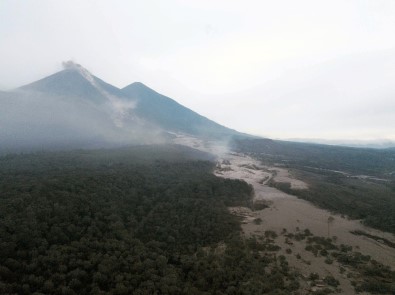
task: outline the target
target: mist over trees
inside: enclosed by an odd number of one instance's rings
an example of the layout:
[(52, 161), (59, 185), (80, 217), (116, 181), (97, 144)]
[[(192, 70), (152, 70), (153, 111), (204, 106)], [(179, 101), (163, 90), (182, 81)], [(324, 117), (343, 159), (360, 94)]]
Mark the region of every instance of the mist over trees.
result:
[(285, 294), (297, 289), (297, 285), (285, 282), (294, 279), (284, 262), (279, 267), (273, 255), (259, 255), (256, 243), (245, 242), (239, 235), (240, 223), (237, 217), (230, 214), (226, 206), (249, 206), (253, 189), (243, 181), (217, 178), (211, 172), (214, 167), (212, 162), (202, 161), (207, 155), (182, 148), (151, 146), (119, 150), (61, 152), (20, 155), (11, 155), (0, 158), (0, 237), (0, 293), (5, 294), (39, 294), (201, 294), (260, 294), (264, 293)]

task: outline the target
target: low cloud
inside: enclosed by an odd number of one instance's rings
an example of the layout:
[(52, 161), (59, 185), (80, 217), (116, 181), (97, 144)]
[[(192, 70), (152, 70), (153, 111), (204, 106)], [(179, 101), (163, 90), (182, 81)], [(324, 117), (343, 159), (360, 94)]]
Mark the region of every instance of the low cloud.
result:
[(71, 97), (63, 97), (34, 92), (22, 91), (15, 92), (0, 92), (0, 153), (7, 152), (15, 152), (27, 150), (65, 149), (111, 147), (135, 144), (162, 143), (164, 141), (161, 129), (141, 124), (127, 111), (135, 106), (134, 102), (117, 103), (94, 106), (90, 101)]

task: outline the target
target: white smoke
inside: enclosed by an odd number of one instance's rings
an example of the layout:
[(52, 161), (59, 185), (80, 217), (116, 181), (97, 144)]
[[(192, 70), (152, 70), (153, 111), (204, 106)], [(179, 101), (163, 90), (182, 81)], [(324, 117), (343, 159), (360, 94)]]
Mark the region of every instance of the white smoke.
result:
[(76, 63), (71, 60), (67, 61), (63, 61), (62, 64), (62, 65), (64, 69), (78, 69), (76, 68), (80, 67), (82, 66)]
[[(0, 92), (0, 155), (5, 152), (17, 152), (27, 150), (35, 150), (58, 149), (65, 150), (79, 148), (102, 148), (122, 146), (133, 144), (159, 144), (165, 141), (160, 129), (148, 128), (140, 124), (126, 125), (123, 129), (116, 126), (113, 118), (109, 116), (108, 107), (92, 107), (91, 102), (87, 100), (26, 90), (19, 90), (12, 92)], [(115, 106), (122, 110), (125, 106)]]
[(117, 127), (122, 128), (123, 124), (125, 118), (129, 113), (132, 110), (136, 107), (137, 103), (136, 101), (132, 101), (129, 99), (123, 99), (117, 96), (110, 94), (99, 85), (94, 77), (90, 73), (90, 72), (80, 65), (70, 60), (62, 62), (63, 69), (70, 69), (78, 71), (88, 82), (100, 92), (103, 96), (107, 98), (112, 108), (113, 112), (113, 119), (114, 123)]

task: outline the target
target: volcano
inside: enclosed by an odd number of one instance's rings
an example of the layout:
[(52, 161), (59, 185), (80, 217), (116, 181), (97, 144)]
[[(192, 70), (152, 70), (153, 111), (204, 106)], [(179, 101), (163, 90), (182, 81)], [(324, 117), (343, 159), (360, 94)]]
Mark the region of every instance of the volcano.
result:
[(157, 92), (140, 82), (133, 83), (121, 89), (109, 84), (92, 74), (82, 66), (71, 62), (66, 62), (64, 70), (14, 90), (6, 92), (0, 92), (0, 148), (9, 150), (23, 148), (44, 149), (53, 147), (60, 148), (82, 148), (114, 146), (118, 145), (155, 143), (164, 140), (173, 134), (185, 134), (205, 138), (222, 139), (245, 135), (221, 125), (189, 109), (172, 99)]

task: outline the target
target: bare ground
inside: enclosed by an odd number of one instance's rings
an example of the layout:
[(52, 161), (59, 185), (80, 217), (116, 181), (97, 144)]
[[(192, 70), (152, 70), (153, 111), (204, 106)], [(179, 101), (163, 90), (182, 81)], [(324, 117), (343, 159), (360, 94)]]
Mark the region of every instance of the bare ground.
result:
[[(271, 207), (258, 211), (252, 211), (247, 208), (232, 209), (238, 216), (246, 216), (241, 228), (246, 236), (262, 236), (266, 230), (271, 230), (277, 233), (286, 232), (297, 232), (308, 228), (315, 236), (336, 237), (336, 243), (353, 246), (354, 250), (370, 256), (374, 259), (393, 268), (395, 267), (395, 249), (366, 237), (353, 235), (349, 231), (362, 230), (376, 236), (382, 237), (395, 242), (394, 235), (363, 226), (359, 221), (351, 220), (332, 214), (325, 210), (318, 208), (306, 201), (297, 198), (266, 185), (267, 181), (274, 176), (277, 181), (289, 182), (294, 189), (305, 189), (309, 188), (304, 182), (293, 178), (286, 169), (271, 168), (277, 172), (271, 174), (270, 167), (260, 166), (262, 170), (252, 169), (247, 167), (259, 167), (259, 163), (254, 159), (240, 155), (232, 154), (225, 159), (231, 169), (214, 173), (220, 177), (242, 179), (253, 186), (255, 192), (254, 201), (266, 201)], [(282, 248), (279, 254), (285, 255), (289, 264), (307, 277), (309, 273), (317, 273), (321, 278), (330, 275), (339, 280), (342, 294), (356, 294), (350, 280), (345, 276), (352, 271), (341, 273), (340, 266), (336, 261), (332, 264), (325, 263), (325, 257), (316, 257), (310, 252), (305, 250), (306, 243), (304, 241), (294, 242), (290, 246), (283, 235), (276, 239), (276, 244)], [(307, 279), (306, 281), (305, 292), (311, 291)], [(287, 254), (284, 249), (291, 249), (292, 254)], [(255, 223), (254, 220), (259, 218), (262, 223)], [(329, 215), (333, 217), (333, 221), (328, 222)], [(300, 254), (301, 258), (297, 259), (296, 254)]]
[[(306, 201), (280, 191), (267, 185), (268, 181), (272, 178), (279, 182), (290, 182), (292, 189), (308, 189), (308, 185), (302, 181), (294, 178), (285, 168), (263, 166), (256, 160), (241, 154), (229, 153), (223, 145), (216, 145), (204, 144), (198, 140), (185, 137), (181, 137), (176, 142), (219, 155), (218, 163), (215, 175), (225, 178), (242, 179), (253, 186), (255, 193), (254, 202), (264, 202), (270, 206), (264, 210), (254, 211), (248, 208), (234, 207), (229, 209), (232, 213), (245, 218), (241, 228), (246, 236), (262, 236), (266, 230), (275, 231), (278, 235), (282, 232), (297, 232), (308, 228), (315, 236), (336, 237), (336, 244), (344, 244), (352, 246), (354, 250), (370, 256), (382, 264), (389, 265), (393, 270), (395, 266), (395, 249), (367, 237), (353, 235), (349, 231), (361, 230), (373, 235), (395, 242), (395, 235), (373, 229), (362, 225), (359, 221), (346, 219), (319, 208)], [(305, 250), (305, 245), (303, 241), (295, 242), (291, 245), (287, 244), (284, 236), (280, 235), (275, 242), (281, 247), (280, 254), (284, 254), (292, 267), (307, 275), (312, 272), (318, 273), (320, 277), (331, 275), (339, 280), (342, 294), (355, 294), (355, 291), (345, 273), (340, 273), (340, 265), (336, 262), (330, 265), (325, 263), (323, 257), (316, 257), (310, 252)], [(258, 218), (262, 219), (261, 224), (253, 221)], [(286, 248), (291, 249), (292, 255), (285, 252)], [(328, 219), (332, 215), (333, 221), (328, 224)], [(300, 259), (296, 258), (296, 254), (300, 254)], [(306, 292), (311, 288), (306, 285)]]

